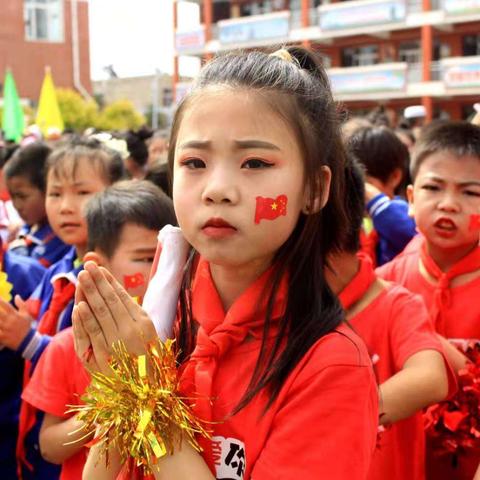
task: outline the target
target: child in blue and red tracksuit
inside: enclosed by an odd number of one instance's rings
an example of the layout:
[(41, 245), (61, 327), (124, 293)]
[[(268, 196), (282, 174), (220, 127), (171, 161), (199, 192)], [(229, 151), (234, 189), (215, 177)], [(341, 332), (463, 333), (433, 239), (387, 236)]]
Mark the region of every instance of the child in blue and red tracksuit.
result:
[(405, 200), (394, 194), (402, 184), (407, 171), (409, 159), (409, 152), (392, 130), (386, 127), (367, 126), (356, 130), (347, 140), (347, 145), (352, 154), (359, 160), (366, 170), (367, 187), (366, 192), (366, 206), (369, 216), (366, 220), (362, 237), (363, 250), (371, 256), (374, 265), (381, 265), (391, 260), (400, 253), (416, 233), (415, 221), (409, 216), (408, 204)]
[[(14, 352), (4, 346), (0, 340), (0, 366), (2, 373), (0, 380), (0, 471), (4, 480), (13, 480), (17, 478), (16, 473), (15, 449), (18, 432), (18, 419), (20, 407), (20, 395), (22, 388), (22, 383), (24, 364), (24, 360)], [(16, 255), (12, 253), (3, 251), (0, 240), (0, 270), (7, 275), (6, 279), (12, 286), (10, 293), (12, 300), (18, 295), (25, 298), (30, 295), (41, 280), (45, 272), (45, 268), (36, 261), (30, 258)], [(3, 332), (0, 333), (3, 338)]]
[(46, 160), (52, 149), (42, 143), (36, 142), (17, 150), (13, 156), (7, 163), (4, 169), (4, 173), (8, 190), (14, 206), (25, 223), (18, 233), (17, 238), (10, 243), (8, 249), (19, 255), (29, 256), (36, 259), (47, 268), (62, 258), (71, 247), (65, 244), (55, 233), (49, 225), (45, 209), (45, 176), (44, 171)]
[[(82, 268), (82, 260), (87, 248), (87, 228), (82, 209), (90, 197), (122, 177), (124, 173), (122, 161), (120, 155), (104, 147), (99, 141), (77, 139), (55, 150), (49, 157), (47, 162), (46, 199), (46, 211), (53, 230), (70, 249), (64, 257), (49, 268), (37, 288), (22, 308), (27, 307), (31, 317), (26, 316), (24, 310), (16, 311), (12, 306), (2, 321), (6, 328), (23, 333), (21, 341), (5, 344), (22, 356), (26, 361), (24, 386), (27, 383), (42, 353), (53, 335), (71, 325), (71, 314), (77, 274)], [(42, 418), (40, 414), (23, 402), (20, 415), (19, 438), (17, 445), (17, 454), (23, 479), (50, 480), (58, 477), (60, 468), (43, 460), (38, 447), (38, 433)], [(32, 328), (31, 318), (37, 319), (37, 324)], [(6, 307), (0, 299), (0, 306)]]

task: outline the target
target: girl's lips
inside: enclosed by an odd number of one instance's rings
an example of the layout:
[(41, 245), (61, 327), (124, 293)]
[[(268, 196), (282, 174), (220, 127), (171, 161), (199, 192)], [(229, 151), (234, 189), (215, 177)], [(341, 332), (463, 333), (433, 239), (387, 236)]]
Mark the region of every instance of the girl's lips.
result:
[(202, 231), (206, 236), (213, 238), (223, 238), (228, 237), (234, 235), (237, 231), (235, 228), (231, 227), (213, 227), (209, 226), (203, 228)]
[(211, 218), (206, 222), (202, 228), (202, 232), (207, 236), (213, 238), (224, 238), (233, 235), (237, 232), (236, 228), (224, 220), (220, 218)]

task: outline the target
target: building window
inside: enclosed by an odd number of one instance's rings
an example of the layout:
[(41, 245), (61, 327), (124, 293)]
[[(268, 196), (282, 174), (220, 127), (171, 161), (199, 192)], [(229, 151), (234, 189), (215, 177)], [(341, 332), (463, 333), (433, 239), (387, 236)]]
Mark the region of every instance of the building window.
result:
[(379, 49), (377, 45), (366, 45), (368, 46), (356, 47), (349, 47), (342, 49), (342, 67), (365, 66), (369, 65), (373, 65), (379, 63)]
[(422, 52), (420, 42), (419, 40), (411, 40), (413, 41), (404, 42), (400, 43), (398, 53), (398, 58), (400, 62), (405, 62), (409, 64), (416, 64), (421, 63), (422, 59)]
[(34, 41), (63, 42), (64, 38), (63, 0), (24, 0), (25, 35), (27, 40)]
[(463, 37), (463, 56), (476, 56), (480, 55), (480, 35), (467, 35)]
[(173, 105), (174, 98), (173, 97), (173, 89), (168, 87), (164, 87), (162, 93), (162, 106), (165, 107), (169, 107)]

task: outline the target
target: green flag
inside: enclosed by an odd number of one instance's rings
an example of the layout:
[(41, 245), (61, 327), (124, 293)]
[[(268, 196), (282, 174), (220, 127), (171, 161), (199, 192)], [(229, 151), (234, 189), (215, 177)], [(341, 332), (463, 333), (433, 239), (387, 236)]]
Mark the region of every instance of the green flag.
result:
[(13, 76), (10, 70), (7, 70), (5, 76), (3, 98), (3, 106), (2, 129), (4, 132), (5, 139), (17, 142), (21, 140), (25, 125), (24, 122), (24, 114), (16, 88)]

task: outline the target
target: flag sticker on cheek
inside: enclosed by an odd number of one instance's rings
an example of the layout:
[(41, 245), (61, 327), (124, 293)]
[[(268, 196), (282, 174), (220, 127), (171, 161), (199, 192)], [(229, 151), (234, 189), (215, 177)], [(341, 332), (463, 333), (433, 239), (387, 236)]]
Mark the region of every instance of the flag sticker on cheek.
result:
[(287, 212), (287, 205), (288, 199), (286, 195), (280, 195), (274, 199), (260, 196), (256, 197), (255, 224), (259, 224), (262, 219), (269, 220), (273, 220), (281, 216), (286, 216)]
[(139, 272), (132, 275), (126, 275), (122, 278), (124, 278), (124, 286), (126, 289), (135, 288), (145, 285), (145, 278), (143, 274)]
[(473, 214), (470, 216), (469, 231), (480, 231), (480, 214)]

